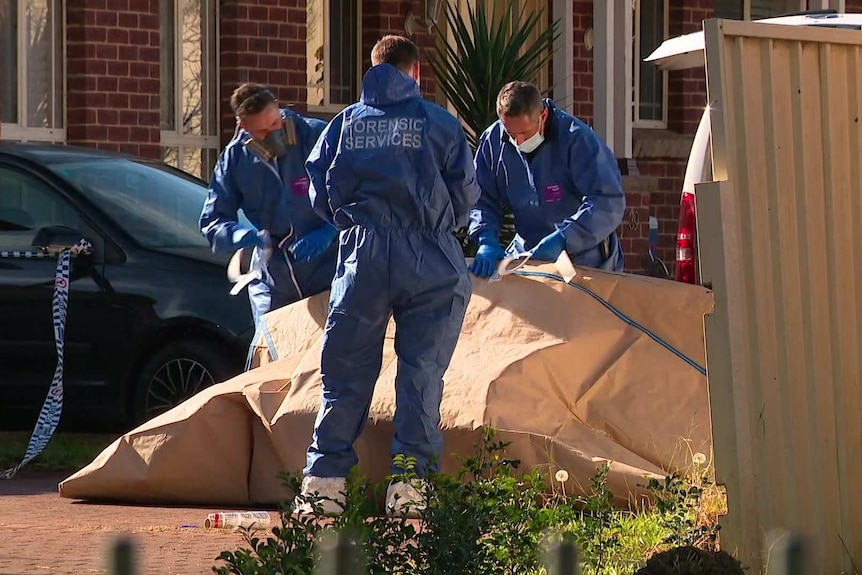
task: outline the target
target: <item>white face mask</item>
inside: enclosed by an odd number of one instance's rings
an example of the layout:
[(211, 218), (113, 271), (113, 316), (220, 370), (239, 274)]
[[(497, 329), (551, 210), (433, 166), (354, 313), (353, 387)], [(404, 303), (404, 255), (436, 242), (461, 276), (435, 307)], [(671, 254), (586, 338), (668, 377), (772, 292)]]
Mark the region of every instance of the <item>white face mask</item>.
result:
[(537, 149), (544, 141), (544, 136), (540, 131), (536, 131), (538, 132), (533, 136), (526, 140), (518, 146), (519, 150), (523, 153), (531, 153)]

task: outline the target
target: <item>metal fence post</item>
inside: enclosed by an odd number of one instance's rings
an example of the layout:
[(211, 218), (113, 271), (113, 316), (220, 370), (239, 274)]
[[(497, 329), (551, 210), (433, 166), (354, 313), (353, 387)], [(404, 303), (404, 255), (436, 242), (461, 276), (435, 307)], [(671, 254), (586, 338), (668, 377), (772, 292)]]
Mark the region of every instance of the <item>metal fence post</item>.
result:
[(133, 540), (129, 537), (117, 537), (112, 544), (109, 551), (109, 560), (108, 571), (109, 575), (133, 575), (136, 573), (135, 564), (135, 553)]
[(360, 551), (361, 547), (358, 542), (341, 532), (330, 529), (326, 529), (318, 541), (318, 545), (320, 553), (320, 561), (315, 567), (315, 575), (364, 575), (367, 567), (364, 563)]
[(805, 571), (804, 565), (806, 560), (804, 544), (801, 536), (782, 530), (773, 530), (767, 536), (766, 556), (768, 561), (767, 568), (767, 575), (802, 575)]
[(558, 540), (554, 541), (549, 545), (548, 549), (546, 565), (548, 575), (578, 575), (578, 552), (576, 544), (572, 535), (568, 533), (565, 533), (560, 535)]

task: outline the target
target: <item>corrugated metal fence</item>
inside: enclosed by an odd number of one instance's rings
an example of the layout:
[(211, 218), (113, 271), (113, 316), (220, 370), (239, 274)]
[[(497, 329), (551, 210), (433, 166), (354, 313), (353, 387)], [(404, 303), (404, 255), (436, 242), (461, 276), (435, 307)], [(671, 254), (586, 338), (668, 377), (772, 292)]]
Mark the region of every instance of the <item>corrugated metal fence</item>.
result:
[(713, 20), (706, 22), (708, 88), (712, 119), (714, 182), (697, 187), (697, 210), (702, 278), (715, 291), (715, 312), (705, 320), (717, 480), (727, 486), (730, 512), (723, 522), (722, 545), (759, 573), (768, 560), (761, 551), (764, 531), (785, 527), (807, 536), (812, 559), (805, 573), (859, 573), (862, 566), (862, 186), (859, 181), (862, 158), (862, 32)]
[[(340, 532), (327, 528), (318, 542), (322, 558), (314, 568), (314, 575), (364, 575), (369, 572), (368, 566), (362, 561), (356, 541)], [(773, 557), (767, 575), (802, 575), (806, 573), (800, 564), (806, 553), (804, 546), (795, 535), (776, 533), (771, 535), (765, 544), (772, 549)], [(570, 533), (557, 538), (544, 551), (544, 572), (548, 575), (579, 575), (580, 559), (573, 537)], [(108, 556), (108, 575), (137, 575), (138, 567), (134, 540), (123, 535), (112, 540)]]

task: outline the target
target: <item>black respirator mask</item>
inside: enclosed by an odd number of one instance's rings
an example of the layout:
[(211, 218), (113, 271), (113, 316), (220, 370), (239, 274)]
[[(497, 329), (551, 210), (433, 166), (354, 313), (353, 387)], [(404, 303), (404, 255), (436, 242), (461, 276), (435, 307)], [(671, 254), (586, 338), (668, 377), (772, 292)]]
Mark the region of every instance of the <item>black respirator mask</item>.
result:
[(268, 162), (275, 158), (284, 156), (292, 146), (296, 145), (297, 141), (295, 121), (293, 117), (288, 117), (283, 120), (282, 127), (269, 133), (263, 140), (257, 140), (253, 138), (248, 138), (243, 144), (262, 160)]

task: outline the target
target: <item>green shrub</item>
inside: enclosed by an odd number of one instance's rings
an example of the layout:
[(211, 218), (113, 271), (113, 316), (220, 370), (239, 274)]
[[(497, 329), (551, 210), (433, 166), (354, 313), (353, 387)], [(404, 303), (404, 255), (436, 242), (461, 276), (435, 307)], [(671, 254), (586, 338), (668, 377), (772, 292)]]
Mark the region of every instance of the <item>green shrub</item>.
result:
[[(293, 516), (293, 500), (281, 510), (281, 526), (272, 528), (272, 534), (263, 539), (247, 531), (243, 534), (248, 547), (221, 553), (213, 570), (220, 575), (256, 575), (260, 574), (311, 575), (320, 559), (319, 539), (331, 529), (343, 533), (356, 542), (358, 555), (366, 559), (368, 575), (539, 575), (545, 573), (542, 559), (549, 537), (561, 534), (573, 537), (580, 548), (583, 572), (588, 575), (633, 574), (652, 555), (676, 545), (714, 545), (717, 526), (700, 523), (703, 490), (672, 476), (665, 483), (653, 481), (647, 486), (657, 504), (640, 510), (619, 509), (612, 506), (613, 495), (606, 486), (610, 464), (601, 464), (592, 478), (590, 496), (575, 496), (552, 492), (553, 479), (543, 475), (539, 469), (519, 471), (519, 462), (506, 457), (507, 443), (496, 441), (494, 431), (486, 427), (473, 456), (462, 459), (460, 469), (453, 475), (429, 474), (420, 520), (383, 516), (375, 503), (383, 498), (388, 482), (415, 480), (415, 460), (398, 456), (395, 463), (404, 470), (374, 487), (354, 470), (347, 479), (345, 511), (340, 517), (328, 518), (319, 513), (321, 500), (307, 499), (319, 509), (315, 515)], [(290, 493), (300, 493), (301, 476), (286, 472), (281, 476)]]

